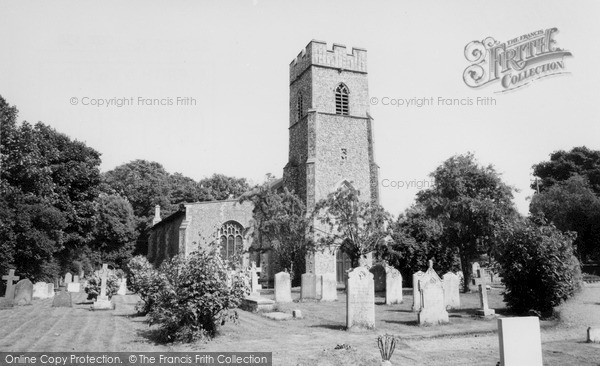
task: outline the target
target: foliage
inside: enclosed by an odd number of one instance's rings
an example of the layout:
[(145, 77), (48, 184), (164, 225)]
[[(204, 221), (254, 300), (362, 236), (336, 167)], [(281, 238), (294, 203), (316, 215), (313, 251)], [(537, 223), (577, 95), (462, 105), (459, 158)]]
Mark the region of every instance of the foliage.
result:
[(163, 274), (158, 271), (146, 258), (147, 257), (139, 255), (130, 259), (127, 265), (127, 270), (128, 274), (127, 278), (128, 284), (128, 288), (139, 295), (141, 300), (136, 306), (136, 310), (141, 314), (145, 315), (151, 310), (155, 302), (155, 298), (165, 285), (166, 281)]
[(478, 165), (473, 155), (469, 153), (465, 155), (456, 155), (447, 160), (431, 174), (435, 181), (431, 188), (421, 191), (417, 195), (417, 203), (423, 206), (428, 217), (436, 219), (442, 226), (441, 242), (450, 250), (458, 252), (465, 281), (465, 291), (472, 276), (471, 262), (478, 259), (482, 254), (487, 254), (493, 257), (495, 237), (502, 223), (513, 220), (516, 214), (512, 201), (512, 188), (505, 184), (492, 166), (483, 167)]
[(310, 239), (306, 234), (310, 224), (306, 211), (306, 207), (299, 197), (285, 188), (279, 192), (272, 190), (271, 183), (267, 182), (242, 196), (240, 202), (251, 201), (253, 205), (252, 236), (258, 250), (270, 250), (280, 270), (287, 269), (294, 283), (298, 282), (303, 271), (306, 252)]
[(558, 181), (540, 193), (533, 196), (530, 206), (530, 212), (534, 215), (542, 215), (562, 231), (573, 231), (577, 233), (577, 237), (574, 243), (578, 257), (585, 262), (593, 259), (600, 260), (600, 196), (595, 194), (586, 178), (579, 175), (574, 175), (564, 181)]
[(413, 273), (428, 267), (428, 260), (433, 259), (435, 263), (435, 269), (440, 273), (459, 270), (460, 266), (455, 248), (445, 246), (442, 241), (443, 227), (439, 221), (426, 215), (423, 206), (417, 204), (406, 210), (405, 215), (401, 215), (391, 224), (391, 242), (382, 253), (382, 258), (402, 272), (403, 278), (410, 279)]
[(353, 267), (358, 266), (360, 259), (386, 245), (386, 241), (390, 236), (391, 216), (378, 204), (360, 200), (360, 192), (346, 185), (331, 193), (325, 198), (316, 203), (313, 216), (323, 229), (315, 225), (316, 247), (331, 248), (339, 245), (341, 250), (347, 254), (351, 261)]
[[(88, 300), (95, 299), (100, 295), (101, 291), (101, 277), (95, 274), (88, 279), (88, 282), (85, 288), (85, 291), (88, 295)], [(106, 295), (109, 299), (116, 294), (120, 286), (120, 280), (114, 271), (109, 271), (107, 275), (106, 290)]]
[(250, 187), (245, 178), (240, 178), (230, 177), (220, 174), (214, 174), (213, 176), (203, 179), (199, 183), (202, 188), (202, 194), (201, 201), (221, 200), (228, 199), (237, 199), (250, 189)]
[(564, 233), (553, 226), (541, 221), (537, 224), (528, 219), (520, 219), (510, 223), (506, 223), (499, 235), (500, 241), (499, 247), (500, 251), (499, 261), (501, 268), (500, 276), (506, 287), (504, 298), (508, 306), (517, 313), (522, 313), (532, 309), (548, 315), (552, 310), (556, 306), (573, 295), (580, 286), (581, 274), (577, 260), (573, 255), (572, 243), (574, 239), (573, 233)]
[(540, 179), (532, 183), (531, 188), (535, 190), (539, 188), (540, 192), (545, 191), (559, 182), (566, 181), (573, 176), (578, 175), (586, 178), (592, 191), (598, 196), (600, 196), (600, 151), (589, 149), (582, 145), (581, 147), (575, 147), (568, 152), (561, 150), (555, 152), (550, 155), (550, 161), (541, 162), (533, 166), (533, 175), (540, 178)]
[(165, 341), (178, 341), (189, 342), (199, 339), (207, 339), (214, 336), (219, 326), (228, 321), (237, 321), (237, 315), (236, 309), (241, 303), (243, 298), (249, 291), (247, 286), (248, 280), (244, 273), (229, 270), (227, 263), (221, 258), (216, 247), (211, 247), (210, 250), (203, 250), (193, 253), (186, 258), (176, 256), (161, 266), (161, 271), (164, 275), (166, 282), (156, 295), (155, 302), (148, 315), (149, 320), (151, 325), (156, 324), (160, 326), (160, 338)]

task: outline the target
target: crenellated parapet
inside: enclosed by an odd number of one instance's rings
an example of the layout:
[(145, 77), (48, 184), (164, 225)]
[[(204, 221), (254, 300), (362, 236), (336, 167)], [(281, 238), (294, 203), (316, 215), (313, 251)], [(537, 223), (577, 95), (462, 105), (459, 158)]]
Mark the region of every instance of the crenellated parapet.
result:
[(334, 43), (331, 50), (328, 49), (326, 42), (316, 40), (312, 40), (298, 55), (290, 64), (290, 83), (294, 82), (306, 69), (312, 65), (366, 73), (367, 71), (367, 51), (362, 48), (353, 47), (352, 51), (349, 55), (346, 50), (346, 46)]

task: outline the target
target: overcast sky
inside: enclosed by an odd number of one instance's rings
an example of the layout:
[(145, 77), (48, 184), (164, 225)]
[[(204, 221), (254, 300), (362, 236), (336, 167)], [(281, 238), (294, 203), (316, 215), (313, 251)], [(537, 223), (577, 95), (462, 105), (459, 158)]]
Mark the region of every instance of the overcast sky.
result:
[[(0, 33), (3, 45), (0, 60), (0, 95), (20, 109), (20, 120), (41, 121), (101, 152), (103, 172), (135, 159), (158, 161), (171, 173), (178, 172), (198, 180), (217, 172), (262, 182), (267, 172), (280, 177), (288, 156), (288, 111), (289, 63), (311, 39), (354, 46), (368, 49), (369, 94), (378, 100), (369, 109), (374, 121), (375, 156), (380, 168), (380, 180), (412, 182), (412, 187), (380, 187), (382, 204), (395, 215), (411, 205), (419, 186), (429, 179), (428, 174), (452, 155), (473, 151), (481, 164), (493, 164), (506, 182), (521, 191), (514, 196), (518, 209), (527, 213), (532, 164), (548, 159), (551, 152), (583, 145), (600, 150), (600, 71), (600, 1), (515, 1), (496, 3), (479, 1), (299, 2), (258, 0), (229, 2), (170, 1), (94, 2), (0, 1)], [(503, 89), (497, 84), (471, 90), (463, 81), (463, 72), (470, 64), (463, 54), (467, 43), (491, 36), (501, 43), (534, 31), (556, 27), (555, 45), (574, 54), (564, 59), (564, 74), (540, 79), (508, 93), (495, 93)], [(466, 98), (493, 97), (497, 105), (485, 106), (438, 106), (438, 98)], [(382, 105), (384, 98), (424, 98), (435, 98), (434, 105), (419, 108)], [(121, 107), (82, 105), (96, 99), (133, 98), (134, 104)], [(140, 106), (138, 97), (172, 100), (173, 106)], [(196, 105), (177, 105), (177, 98), (194, 97)]]

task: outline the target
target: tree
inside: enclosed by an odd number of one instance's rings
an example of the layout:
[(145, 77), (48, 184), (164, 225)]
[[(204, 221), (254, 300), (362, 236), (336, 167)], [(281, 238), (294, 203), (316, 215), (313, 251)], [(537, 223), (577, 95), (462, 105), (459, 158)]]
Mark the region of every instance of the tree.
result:
[(293, 281), (297, 283), (300, 279), (304, 265), (306, 251), (310, 244), (310, 240), (307, 234), (310, 224), (304, 203), (297, 195), (285, 188), (279, 192), (274, 191), (270, 182), (262, 184), (241, 197), (240, 202), (249, 201), (253, 202), (253, 215), (252, 226), (253, 244), (260, 250), (271, 250), (280, 269), (285, 269), (289, 271)]
[(211, 177), (203, 179), (199, 183), (203, 191), (202, 190), (203, 197), (199, 200), (204, 201), (221, 200), (230, 199), (237, 199), (250, 189), (250, 187), (245, 178), (241, 178), (229, 177), (222, 174), (215, 174)]
[(597, 196), (600, 196), (600, 151), (589, 149), (583, 146), (575, 147), (568, 152), (561, 150), (555, 152), (550, 155), (550, 161), (541, 162), (533, 166), (533, 175), (540, 178), (540, 180), (532, 183), (531, 188), (535, 189), (539, 188), (539, 192), (543, 192), (559, 182), (567, 180), (576, 174), (587, 178), (590, 187)]
[(366, 255), (375, 251), (385, 245), (390, 236), (391, 216), (378, 204), (360, 200), (360, 192), (353, 188), (345, 186), (331, 193), (325, 198), (317, 202), (314, 209), (313, 216), (317, 223), (321, 223), (322, 229), (316, 224), (314, 229), (316, 240), (316, 246), (324, 249), (339, 246), (341, 250), (347, 254), (351, 261), (353, 267), (358, 266), (361, 258), (366, 258)]
[(434, 218), (442, 224), (443, 229), (441, 240), (444, 245), (458, 253), (464, 278), (464, 290), (468, 291), (468, 284), (472, 275), (471, 262), (476, 260), (483, 254), (494, 255), (494, 239), (498, 229), (504, 221), (513, 219), (517, 213), (512, 202), (512, 188), (505, 184), (492, 166), (483, 167), (478, 165), (472, 153), (454, 156), (447, 160), (430, 175), (434, 178), (434, 183), (431, 188), (421, 191), (417, 195), (417, 202), (423, 206), (428, 217)]
[(542, 215), (562, 231), (572, 231), (578, 233), (574, 243), (578, 257), (584, 262), (594, 259), (600, 260), (600, 197), (596, 195), (585, 177), (576, 174), (564, 181), (559, 181), (540, 193), (533, 196), (530, 205), (530, 211), (532, 215), (537, 216)]

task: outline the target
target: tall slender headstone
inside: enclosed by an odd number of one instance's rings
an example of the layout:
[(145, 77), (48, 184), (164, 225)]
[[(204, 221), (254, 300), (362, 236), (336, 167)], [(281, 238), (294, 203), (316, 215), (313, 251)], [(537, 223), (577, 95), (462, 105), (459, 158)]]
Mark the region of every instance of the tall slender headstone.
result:
[(495, 314), (495, 310), (490, 308), (489, 309), (488, 300), (486, 285), (486, 280), (483, 268), (477, 271), (477, 276), (474, 280), (478, 287), (479, 291), (480, 303), (481, 309), (476, 310), (476, 315), (483, 316), (491, 316)]
[(531, 317), (516, 317), (502, 318), (498, 319), (498, 335), (499, 339), (500, 363), (503, 366), (520, 366), (524, 365), (531, 366), (543, 366), (541, 339), (539, 318), (533, 316)]
[(347, 293), (347, 309), (346, 324), (347, 330), (364, 329), (371, 329), (375, 327), (374, 290), (374, 284), (373, 275), (366, 267), (360, 266), (349, 271), (348, 274), (346, 289)]
[(106, 292), (107, 280), (108, 272), (109, 272), (107, 264), (103, 264), (102, 269), (100, 274), (101, 276), (101, 289), (100, 294), (92, 306), (92, 309), (97, 310), (107, 310), (112, 309), (115, 307), (109, 299)]
[(421, 296), (421, 310), (418, 315), (418, 320), (419, 324), (428, 324), (435, 325), (449, 322), (449, 318), (444, 301), (444, 292), (441, 279), (433, 269), (433, 263), (430, 259), (428, 270), (418, 284)]
[(127, 291), (127, 280), (124, 276), (123, 278), (120, 278), (119, 284), (119, 288), (117, 292), (118, 295), (126, 295)]
[(290, 274), (287, 272), (280, 272), (275, 275), (275, 301), (279, 303), (290, 302), (292, 301), (291, 292), (291, 287)]
[(258, 281), (259, 279), (259, 275), (262, 271), (262, 267), (256, 267), (256, 263), (253, 261), (251, 264), (251, 291), (252, 295), (260, 295), (260, 291), (262, 288)]
[(301, 300), (313, 300), (317, 298), (317, 294), (316, 289), (317, 285), (316, 280), (316, 275), (312, 273), (304, 273), (301, 277)]
[(389, 266), (385, 266), (386, 277), (385, 281), (386, 287), (385, 286), (386, 300), (386, 305), (398, 304), (402, 302), (402, 277), (400, 272), (396, 268)]
[(337, 281), (335, 273), (324, 273), (323, 275), (319, 276), (321, 280), (321, 296), (320, 301), (337, 301)]
[(414, 273), (412, 277), (413, 289), (413, 301), (412, 312), (416, 312), (420, 311), (421, 307), (421, 301), (419, 289), (419, 282), (421, 278), (425, 275), (425, 273), (421, 271), (417, 271), (419, 272)]
[(460, 308), (460, 298), (459, 293), (460, 281), (459, 277), (455, 274), (451, 272), (447, 272), (447, 273), (443, 275), (443, 279), (444, 299), (446, 308), (456, 309)]

